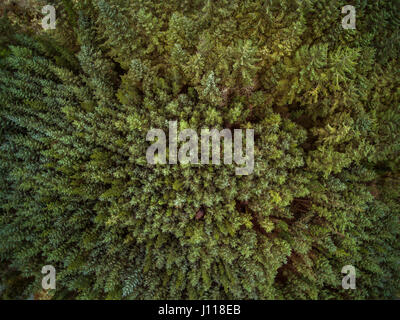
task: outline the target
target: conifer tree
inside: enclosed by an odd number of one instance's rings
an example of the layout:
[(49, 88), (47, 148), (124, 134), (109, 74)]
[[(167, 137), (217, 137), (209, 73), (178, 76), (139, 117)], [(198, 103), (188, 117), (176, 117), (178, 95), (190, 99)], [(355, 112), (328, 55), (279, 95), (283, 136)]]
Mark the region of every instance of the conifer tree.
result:
[[(3, 299), (24, 298), (41, 291), (42, 266), (53, 265), (57, 271), (57, 289), (47, 293), (53, 298), (76, 299), (390, 299), (400, 292), (400, 174), (399, 7), (391, 1), (357, 2), (357, 30), (344, 30), (341, 25), (341, 8), (348, 3), (342, 0), (230, 1), (65, 0), (57, 2), (57, 30), (43, 30), (25, 20), (32, 10), (40, 10), (41, 0), (30, 7), (5, 8), (0, 24), (0, 273)], [(169, 121), (176, 121), (179, 129), (254, 129), (254, 171), (249, 175), (236, 175), (234, 165), (188, 164), (153, 165), (146, 162), (147, 132), (155, 127), (168, 132)], [(342, 269), (346, 264), (357, 267), (357, 291), (341, 288)]]

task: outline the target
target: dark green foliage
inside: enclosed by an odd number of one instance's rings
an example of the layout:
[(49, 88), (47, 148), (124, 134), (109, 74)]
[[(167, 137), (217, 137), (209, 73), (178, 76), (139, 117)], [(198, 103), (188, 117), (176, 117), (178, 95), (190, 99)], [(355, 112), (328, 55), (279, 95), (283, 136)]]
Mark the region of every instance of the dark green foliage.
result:
[[(42, 265), (52, 264), (57, 270), (57, 289), (53, 298), (108, 299), (346, 299), (393, 298), (400, 290), (400, 179), (399, 164), (400, 142), (399, 8), (396, 1), (354, 1), (357, 11), (357, 30), (344, 30), (341, 25), (343, 1), (331, 0), (249, 1), (245, 0), (147, 1), (112, 0), (81, 1), (63, 0), (57, 6), (57, 29), (44, 32), (23, 27), (24, 21), (14, 15), (0, 21), (0, 277), (6, 289), (2, 298), (21, 298), (40, 290)], [(250, 128), (255, 130), (255, 169), (250, 176), (237, 176), (232, 165), (149, 165), (146, 161), (146, 133), (153, 128), (168, 130), (168, 121), (178, 120), (179, 129), (224, 128)], [(341, 268), (353, 264), (357, 271), (357, 290), (343, 290)]]

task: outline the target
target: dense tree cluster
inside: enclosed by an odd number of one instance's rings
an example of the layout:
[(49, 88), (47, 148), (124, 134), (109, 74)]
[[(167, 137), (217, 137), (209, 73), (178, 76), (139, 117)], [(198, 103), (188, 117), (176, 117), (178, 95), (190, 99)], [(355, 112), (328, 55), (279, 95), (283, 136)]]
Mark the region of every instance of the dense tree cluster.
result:
[[(349, 3), (342, 0), (160, 0), (62, 0), (57, 5), (57, 29), (45, 30), (25, 20), (47, 3), (38, 0), (25, 7), (5, 7), (0, 25), (0, 273), (4, 298), (22, 297), (41, 290), (42, 266), (53, 265), (57, 271), (57, 289), (49, 294), (55, 298), (94, 299), (346, 299), (393, 298), (400, 290), (400, 67), (400, 2), (352, 0), (357, 10), (357, 30), (343, 30), (341, 8)], [(234, 165), (151, 165), (146, 162), (146, 133), (153, 128), (168, 129), (168, 121), (177, 121), (179, 128), (255, 129), (254, 173), (238, 177)], [(357, 269), (357, 290), (343, 290), (341, 268), (349, 264)]]

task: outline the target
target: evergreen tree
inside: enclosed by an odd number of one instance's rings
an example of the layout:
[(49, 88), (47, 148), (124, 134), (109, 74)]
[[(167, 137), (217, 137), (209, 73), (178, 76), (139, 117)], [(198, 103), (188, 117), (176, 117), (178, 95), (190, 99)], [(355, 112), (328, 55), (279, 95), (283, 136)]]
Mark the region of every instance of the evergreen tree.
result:
[[(395, 1), (354, 1), (357, 11), (357, 30), (343, 30), (341, 8), (348, 3), (341, 0), (250, 1), (246, 0), (196, 1), (64, 0), (57, 2), (57, 29), (44, 31), (27, 20), (33, 9), (41, 11), (41, 0), (27, 7), (4, 7), (0, 28), (0, 273), (3, 299), (22, 298), (41, 291), (42, 267), (49, 264), (57, 269), (57, 290), (47, 292), (54, 299), (390, 299), (400, 292), (400, 172), (399, 9)], [(154, 127), (168, 132), (168, 122), (177, 121), (179, 130), (190, 128), (198, 132), (204, 128), (255, 129), (254, 170), (251, 175), (236, 175), (234, 165), (181, 164), (153, 165), (146, 162), (147, 132)], [(341, 288), (342, 269), (346, 264), (357, 267), (357, 291)]]

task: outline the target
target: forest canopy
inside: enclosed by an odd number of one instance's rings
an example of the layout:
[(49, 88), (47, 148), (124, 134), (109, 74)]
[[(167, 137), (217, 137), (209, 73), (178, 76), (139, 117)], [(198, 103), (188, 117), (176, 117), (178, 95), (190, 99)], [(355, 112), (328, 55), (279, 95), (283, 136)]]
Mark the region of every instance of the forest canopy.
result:
[[(42, 266), (51, 265), (56, 269), (57, 288), (46, 293), (52, 299), (393, 299), (400, 293), (400, 65), (400, 1), (332, 0), (159, 0), (71, 0), (53, 1), (56, 12), (56, 29), (42, 29), (44, 0), (7, 1), (0, 5), (0, 299), (26, 298), (42, 291)], [(183, 164), (150, 164), (146, 161), (147, 133), (155, 127), (168, 132), (169, 121), (176, 121), (179, 130), (190, 128), (198, 132), (203, 128), (254, 130), (254, 170), (249, 175), (235, 175), (235, 165)], [(342, 268), (348, 264), (356, 268), (356, 290), (342, 288)], [(342, 28), (343, 7), (350, 4), (356, 8), (356, 29)]]

